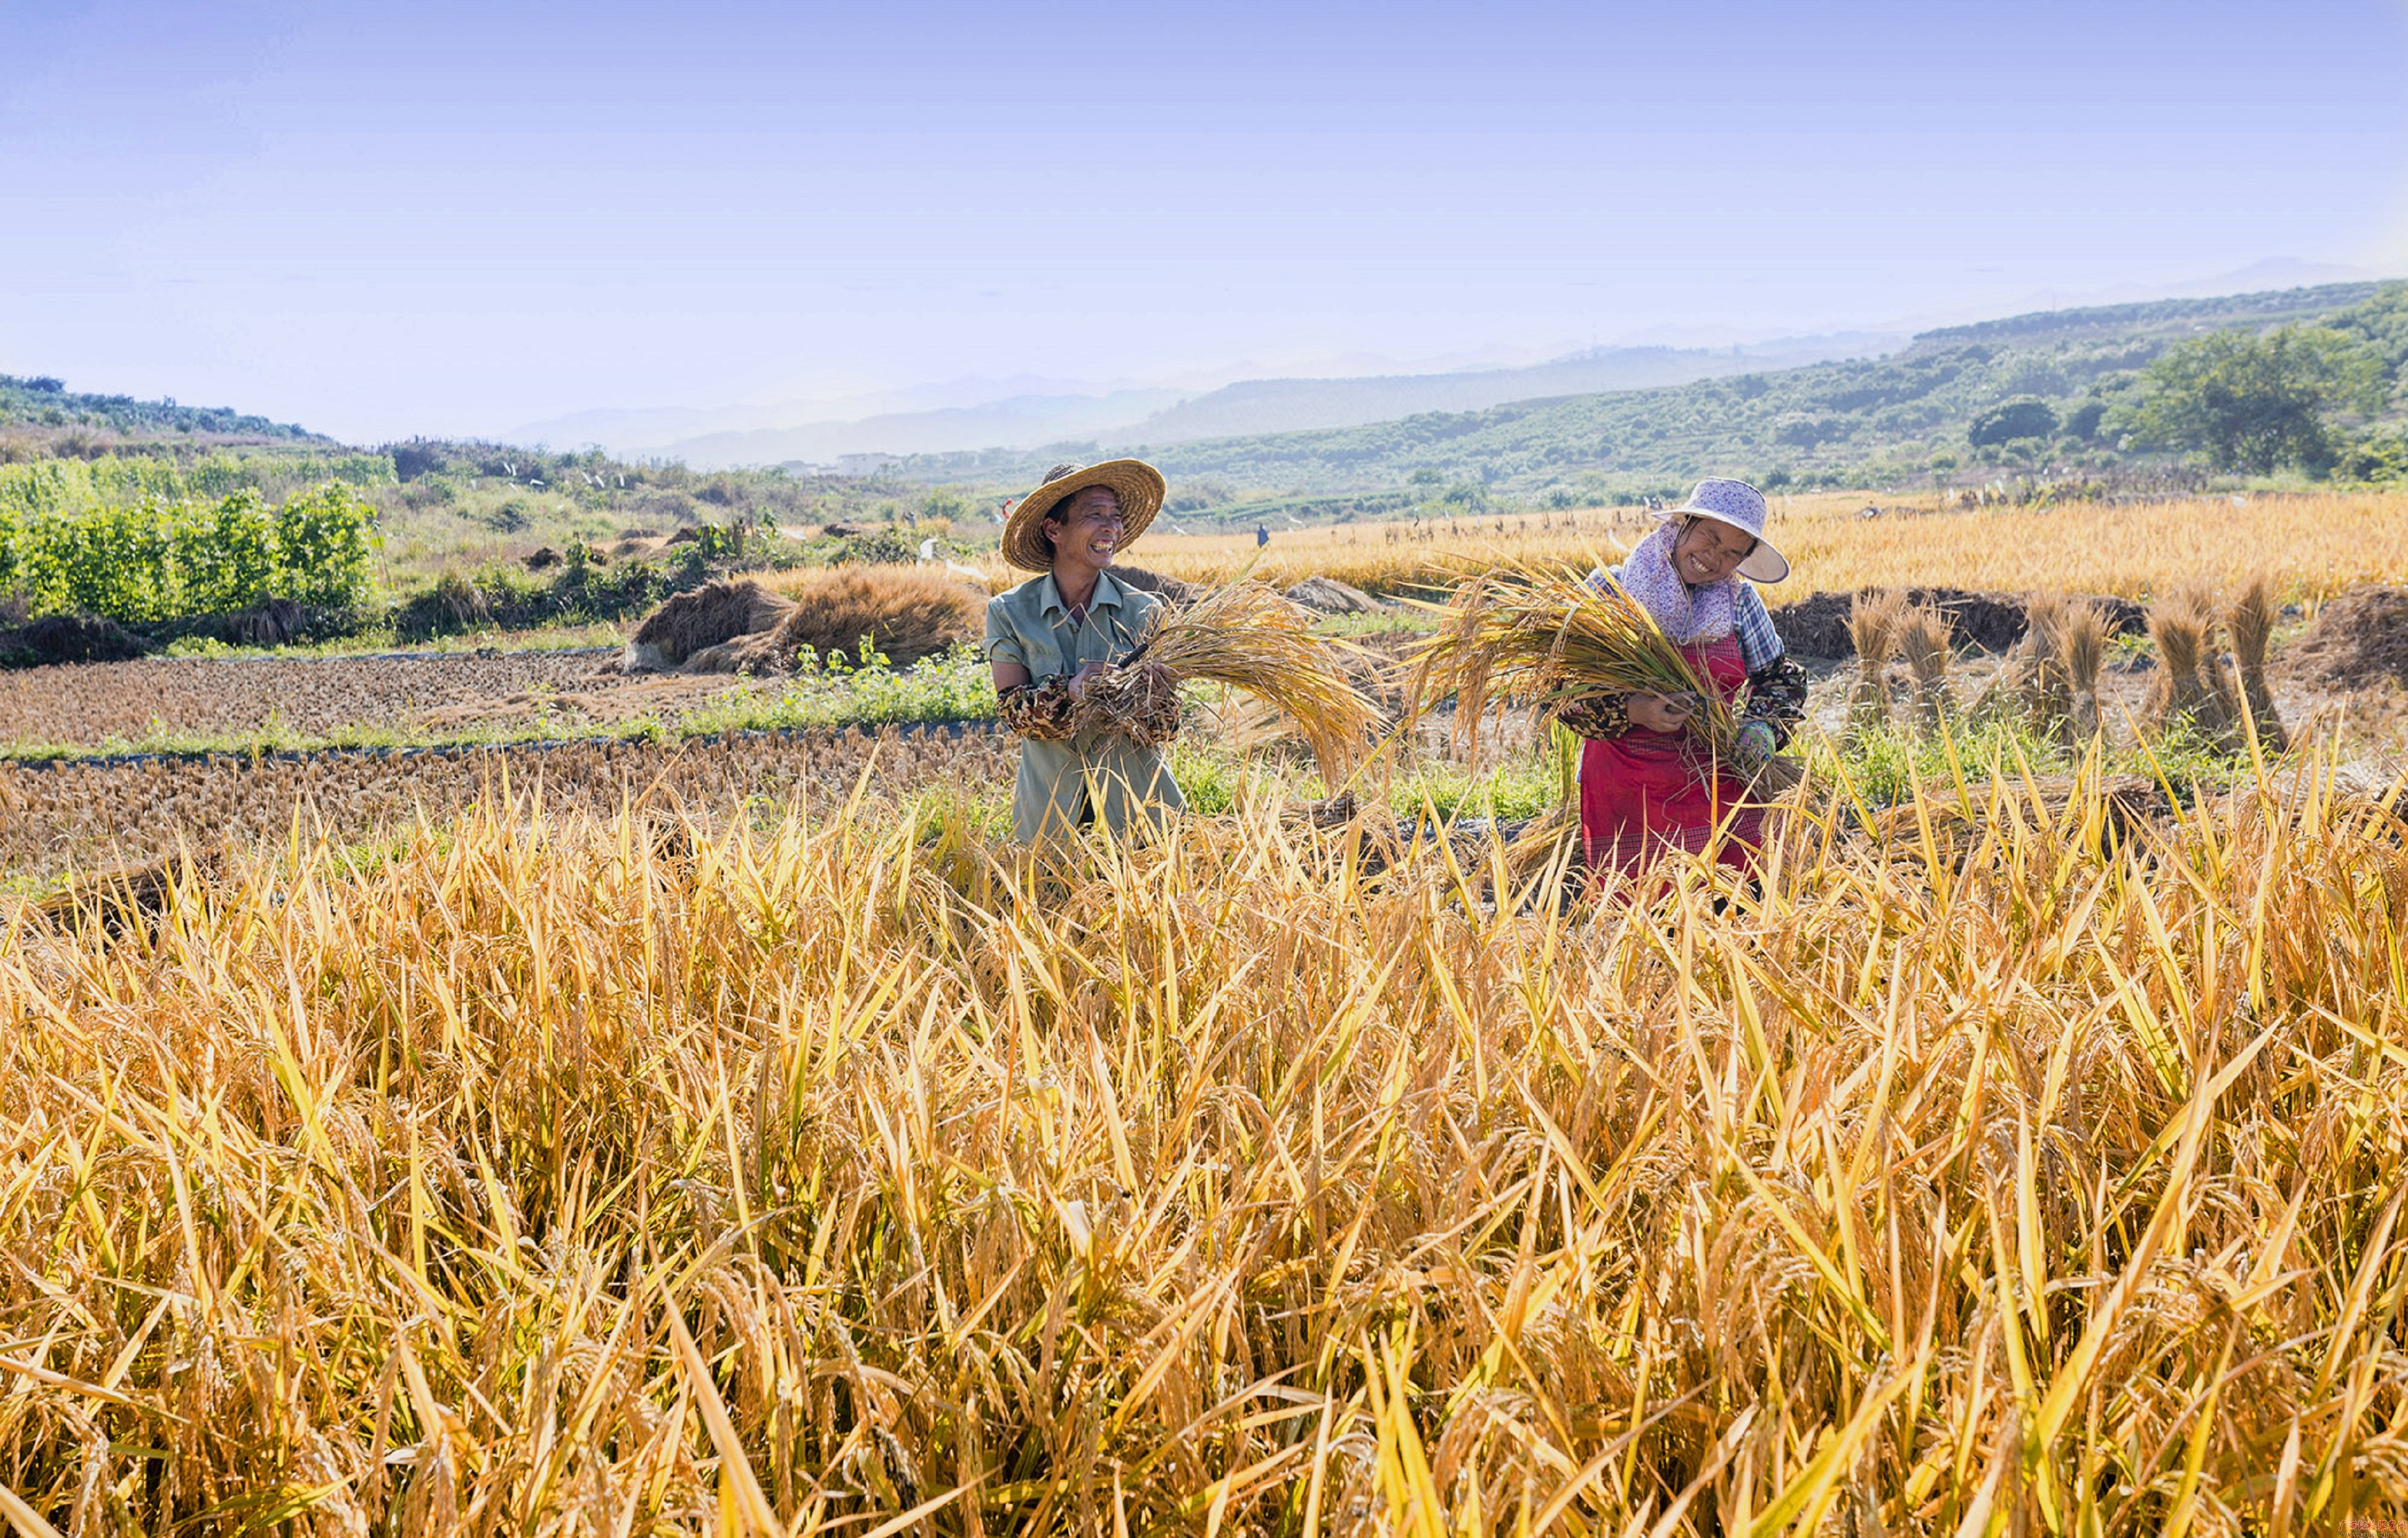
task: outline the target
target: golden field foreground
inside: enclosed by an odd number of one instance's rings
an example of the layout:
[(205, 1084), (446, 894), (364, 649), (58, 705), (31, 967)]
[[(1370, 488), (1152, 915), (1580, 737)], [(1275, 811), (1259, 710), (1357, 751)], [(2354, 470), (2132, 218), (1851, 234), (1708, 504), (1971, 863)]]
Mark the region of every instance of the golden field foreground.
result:
[[(2240, 502), (2224, 495), (2141, 503), (2065, 502), (2047, 507), (1961, 506), (1942, 510), (1932, 494), (1878, 496), (1881, 516), (1865, 518), (1866, 493), (1775, 496), (1768, 532), (1792, 559), (1795, 576), (1765, 596), (1773, 603), (1811, 594), (1934, 582), (1972, 590), (2110, 594), (2143, 600), (2193, 579), (2231, 589), (2262, 571), (2288, 597), (2315, 602), (2358, 583), (2408, 581), (2408, 496), (2383, 493), (2257, 494)], [(1616, 555), (1654, 525), (1641, 509), (1603, 509), (1276, 530), (1259, 552), (1252, 535), (1186, 537), (1152, 531), (1129, 552), (1132, 563), (1191, 581), (1224, 581), (1254, 561), (1255, 573), (1283, 585), (1320, 573), (1372, 591), (1389, 591), (1454, 569), (1448, 563), (1499, 553), (1523, 560)]]
[(187, 878), (150, 915), (0, 920), (0, 1510), (24, 1532), (915, 1532), (2313, 1533), (2407, 1509), (2408, 833), (2390, 802), (2342, 795), (2315, 765), (2116, 839), (2100, 789), (1928, 793), (1880, 844), (1801, 814), (1756, 898), (1694, 867), (1635, 904), (1491, 904), (1443, 848), (1370, 870), (1368, 827), (1285, 831), (1273, 816), (1186, 820), (1163, 842), (1043, 872), (961, 827), (917, 828), (858, 807), (725, 831), (491, 805), (363, 863), (304, 848)]

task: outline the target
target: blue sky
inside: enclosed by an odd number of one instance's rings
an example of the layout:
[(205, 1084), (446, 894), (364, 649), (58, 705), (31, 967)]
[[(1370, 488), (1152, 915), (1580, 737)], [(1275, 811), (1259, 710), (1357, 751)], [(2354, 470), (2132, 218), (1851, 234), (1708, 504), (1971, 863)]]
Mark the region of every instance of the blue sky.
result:
[(272, 413), (355, 438), (486, 432), (579, 409), (864, 396), (956, 380), (1129, 383), (1546, 355), (1601, 341), (1798, 333), (1993, 312), (2186, 283), (2272, 260), (2408, 272), (2408, 5), (2365, 1), (1913, 4), (1001, 5), (558, 7), (0, 3), (0, 370)]

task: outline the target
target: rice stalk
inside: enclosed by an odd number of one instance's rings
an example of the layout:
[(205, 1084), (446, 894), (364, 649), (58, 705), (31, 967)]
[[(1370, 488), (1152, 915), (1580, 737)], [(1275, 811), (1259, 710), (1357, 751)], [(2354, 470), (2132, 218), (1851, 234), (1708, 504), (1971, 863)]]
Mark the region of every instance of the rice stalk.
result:
[(1457, 738), (1475, 748), (1481, 722), (1492, 705), (1517, 704), (1543, 710), (1590, 693), (1649, 693), (1688, 699), (1693, 709), (1687, 732), (1694, 743), (1717, 758), (1729, 756), (1737, 724), (1727, 700), (1663, 632), (1647, 611), (1608, 577), (1584, 575), (1580, 567), (1508, 559), (1469, 577), (1447, 605), (1420, 604), (1440, 617), (1440, 629), (1413, 648), (1411, 696), (1416, 713), (1452, 695)]
[(2214, 741), (2223, 740), (2230, 716), (2215, 684), (2217, 670), (2214, 656), (2216, 621), (2212, 597), (2194, 584), (2172, 592), (2151, 607), (2146, 624), (2157, 653), (2158, 669), (2147, 700), (2146, 711), (2160, 731), (2186, 728)]
[[(2086, 774), (2040, 785), (2005, 762), (1907, 804), (1879, 839), (1838, 805), (1802, 805), (1751, 892), (1685, 859), (1620, 906), (1464, 900), (1483, 877), (1426, 841), (1364, 874), (1373, 820), (1197, 819), (1063, 870), (972, 835), (947, 848), (874, 803), (664, 829), (656, 805), (553, 812), (526, 788), (418, 827), (368, 866), (306, 839), (208, 854), (164, 877), (141, 923), (0, 918), (0, 1233), (8, 1514), (64, 1531), (579, 1532), (1584, 1531), (1595, 1532), (2347, 1531), (2408, 1504), (2397, 1298), (2408, 1251), (2389, 1032), (2408, 1013), (2398, 805), (2345, 795), (2315, 749), (2272, 783), (2176, 810)], [(2128, 812), (2148, 822), (2145, 859), (2101, 833)]]
[(1379, 719), (1376, 711), (1346, 675), (1344, 643), (1312, 629), (1313, 616), (1262, 582), (1241, 581), (1226, 584), (1175, 611), (1163, 606), (1125, 663), (1091, 683), (1082, 693), (1079, 720), (1158, 743), (1176, 732), (1177, 685), (1191, 681), (1213, 682), (1242, 690), (1288, 714), (1310, 747), (1327, 784), (1335, 788), (1350, 775)]
[(1901, 590), (1894, 588), (1857, 593), (1852, 599), (1847, 626), (1856, 657), (1856, 681), (1849, 706), (1849, 730), (1856, 735), (1886, 726), (1890, 713), (1887, 666), (1899, 640), (1899, 629), (1907, 611), (1907, 595)]
[(2271, 637), (2280, 611), (2272, 581), (2260, 570), (2244, 582), (2228, 609), (2227, 623), (2249, 722), (2262, 741), (2278, 753), (2287, 747), (2288, 735), (2279, 716), (2266, 669)]
[(2061, 742), (2082, 740), (2075, 719), (2075, 695), (2070, 654), (2070, 633), (2074, 624), (2073, 600), (2060, 592), (2034, 596), (2026, 606), (2027, 634), (2029, 640), (2028, 669), (2024, 685), (2027, 718), (2035, 730)]
[(1948, 682), (1954, 657), (1952, 623), (1944, 611), (1927, 603), (1903, 611), (1895, 623), (1896, 643), (1912, 674), (1918, 727), (1928, 732), (1939, 729), (1955, 706)]
[(2069, 719), (2075, 742), (2087, 741), (2100, 730), (2101, 720), (2099, 703), (2100, 682), (2111, 632), (2111, 621), (2104, 607), (2087, 598), (2068, 603), (2062, 611), (2054, 643), (2064, 676), (2069, 703)]

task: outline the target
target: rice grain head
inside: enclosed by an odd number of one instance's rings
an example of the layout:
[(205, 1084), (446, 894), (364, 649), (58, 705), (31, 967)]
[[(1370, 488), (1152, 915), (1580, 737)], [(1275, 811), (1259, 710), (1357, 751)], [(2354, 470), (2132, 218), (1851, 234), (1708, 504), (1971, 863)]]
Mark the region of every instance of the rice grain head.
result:
[(1351, 647), (1312, 628), (1312, 615), (1265, 584), (1248, 580), (1226, 584), (1177, 610), (1161, 608), (1132, 654), (1131, 662), (1086, 690), (1081, 713), (1113, 729), (1161, 729), (1168, 711), (1175, 716), (1177, 684), (1190, 681), (1211, 681), (1245, 691), (1288, 714), (1313, 753), (1326, 783), (1334, 790), (1352, 774), (1379, 719), (1375, 706), (1352, 683), (1345, 664)]

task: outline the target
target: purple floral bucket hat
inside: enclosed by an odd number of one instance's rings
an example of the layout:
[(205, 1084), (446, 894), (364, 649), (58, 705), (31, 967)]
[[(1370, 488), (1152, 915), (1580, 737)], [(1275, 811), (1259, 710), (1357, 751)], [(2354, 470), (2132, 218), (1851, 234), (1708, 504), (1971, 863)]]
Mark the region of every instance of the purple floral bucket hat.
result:
[(1736, 479), (1710, 478), (1698, 481), (1684, 503), (1662, 515), (1668, 519), (1686, 515), (1710, 518), (1753, 536), (1757, 542), (1749, 555), (1737, 568), (1737, 574), (1760, 583), (1777, 583), (1790, 575), (1789, 562), (1763, 533), (1769, 511), (1765, 496), (1753, 485)]

